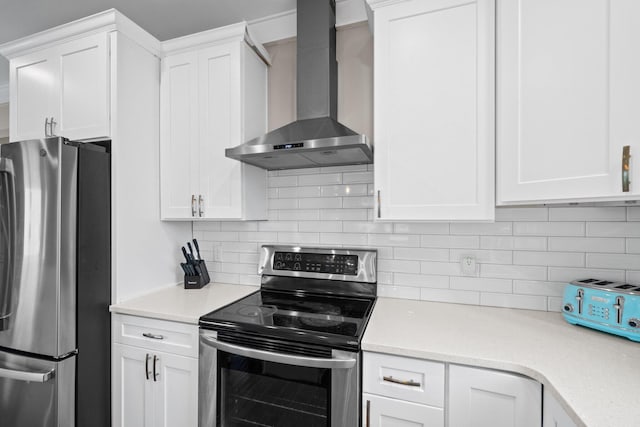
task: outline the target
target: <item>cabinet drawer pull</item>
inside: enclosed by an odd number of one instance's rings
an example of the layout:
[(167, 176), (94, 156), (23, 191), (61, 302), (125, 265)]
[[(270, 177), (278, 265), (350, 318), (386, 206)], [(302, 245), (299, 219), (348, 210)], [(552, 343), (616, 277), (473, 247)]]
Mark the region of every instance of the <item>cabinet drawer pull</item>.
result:
[(147, 338), (149, 338), (159, 340), (163, 340), (164, 338), (164, 336), (163, 335), (159, 335), (150, 333), (143, 333), (142, 335)]
[(418, 382), (414, 382), (413, 380), (400, 380), (396, 379), (391, 376), (383, 376), (383, 380), (389, 382), (397, 384), (409, 386), (414, 387), (419, 387), (422, 385)]
[(630, 176), (630, 168), (629, 161), (631, 156), (630, 153), (630, 147), (631, 146), (627, 145), (623, 147), (622, 164), (622, 192), (629, 192)]
[(192, 195), (191, 204), (191, 209), (192, 217), (195, 217), (196, 215), (196, 196), (194, 195)]
[(367, 400), (366, 405), (366, 427), (370, 427), (370, 404), (371, 404), (370, 400)]
[(377, 213), (377, 218), (381, 218), (381, 193), (379, 189), (377, 192)]
[(150, 357), (148, 353), (147, 353), (145, 357), (145, 372), (146, 380), (149, 380), (149, 373), (150, 373), (148, 365)]

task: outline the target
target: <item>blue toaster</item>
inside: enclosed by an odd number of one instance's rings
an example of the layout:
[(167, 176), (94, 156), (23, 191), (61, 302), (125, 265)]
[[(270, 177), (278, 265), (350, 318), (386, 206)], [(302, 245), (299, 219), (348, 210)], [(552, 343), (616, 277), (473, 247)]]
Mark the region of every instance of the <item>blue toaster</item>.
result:
[(572, 282), (565, 287), (563, 299), (563, 315), (567, 322), (588, 327), (609, 333), (622, 336), (634, 341), (640, 342), (640, 285), (593, 279), (585, 279)]

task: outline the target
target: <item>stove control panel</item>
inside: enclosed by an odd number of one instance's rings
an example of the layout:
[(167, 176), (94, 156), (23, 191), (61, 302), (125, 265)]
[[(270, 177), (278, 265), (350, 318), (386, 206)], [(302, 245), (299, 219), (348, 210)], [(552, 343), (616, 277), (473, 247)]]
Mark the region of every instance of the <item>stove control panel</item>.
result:
[(356, 276), (358, 272), (358, 255), (328, 254), (297, 252), (282, 252), (278, 251), (274, 253), (273, 262), (273, 270), (288, 271), (298, 271), (305, 272)]

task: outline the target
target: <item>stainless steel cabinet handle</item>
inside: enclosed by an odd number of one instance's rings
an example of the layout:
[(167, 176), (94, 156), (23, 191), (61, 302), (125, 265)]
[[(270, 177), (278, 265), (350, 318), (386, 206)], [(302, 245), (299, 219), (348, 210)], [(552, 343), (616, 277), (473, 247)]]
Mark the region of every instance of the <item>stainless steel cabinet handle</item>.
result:
[(198, 201), (199, 217), (202, 217), (204, 214), (204, 199), (202, 195), (199, 195)]
[(49, 127), (50, 125), (50, 131), (49, 136), (53, 137), (56, 136), (54, 132), (54, 126), (58, 123), (54, 121), (54, 117), (51, 117)]
[(191, 209), (192, 217), (195, 217), (196, 215), (196, 196), (194, 195), (192, 195), (191, 204)]
[(400, 380), (396, 379), (391, 376), (383, 376), (383, 381), (385, 381), (397, 384), (409, 386), (414, 387), (420, 387), (421, 384), (412, 380)]
[(153, 357), (153, 381), (156, 382), (159, 375), (156, 371), (156, 366), (159, 359), (155, 354)]
[(143, 333), (142, 335), (147, 338), (149, 338), (159, 340), (163, 340), (164, 338), (164, 336), (163, 335), (148, 333)]
[(381, 218), (381, 193), (379, 189), (377, 192), (377, 217), (380, 218)]
[(45, 137), (49, 137), (50, 136), (48, 128), (49, 124), (49, 119), (47, 118), (45, 118), (45, 124), (44, 128), (45, 132)]
[(149, 369), (148, 364), (150, 357), (148, 353), (147, 353), (145, 357), (145, 374), (146, 380), (149, 380), (149, 373), (150, 373)]
[(45, 372), (34, 372), (24, 371), (2, 368), (0, 368), (0, 378), (12, 379), (20, 381), (44, 383), (50, 380), (55, 377), (55, 369)]
[(630, 176), (630, 168), (629, 161), (631, 156), (630, 153), (630, 146), (628, 145), (623, 147), (622, 164), (622, 192), (629, 192)]
[(335, 358), (328, 359), (322, 358), (292, 355), (277, 353), (261, 350), (251, 349), (219, 341), (213, 337), (205, 335), (201, 335), (201, 343), (229, 353), (256, 359), (278, 363), (318, 368), (337, 369), (346, 369), (354, 367), (357, 360), (350, 358), (347, 359)]
[(366, 405), (366, 427), (370, 427), (370, 400), (367, 400)]

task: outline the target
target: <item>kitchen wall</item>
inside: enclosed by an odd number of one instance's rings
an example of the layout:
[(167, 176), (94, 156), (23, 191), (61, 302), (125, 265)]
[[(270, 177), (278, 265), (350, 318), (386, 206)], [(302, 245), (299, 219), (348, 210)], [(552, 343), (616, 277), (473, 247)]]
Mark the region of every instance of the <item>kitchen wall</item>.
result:
[[(373, 165), (270, 172), (268, 178), (269, 220), (248, 222), (194, 222), (194, 236), (199, 239), (214, 281), (241, 284), (258, 284), (257, 265), (260, 245), (277, 243), (316, 246), (373, 247), (379, 250), (378, 277), (380, 296), (556, 311), (560, 310), (561, 293), (565, 281), (588, 277), (640, 283), (640, 207), (551, 207), (497, 208), (495, 223), (373, 223)], [(339, 117), (345, 124), (368, 135), (372, 134), (372, 45), (366, 24), (340, 28), (337, 39), (340, 76)], [(273, 58), (270, 79), (270, 129), (293, 120), (295, 112), (295, 40), (287, 40), (267, 46)], [(460, 260), (467, 255), (475, 257), (479, 267), (474, 275), (462, 274)]]

